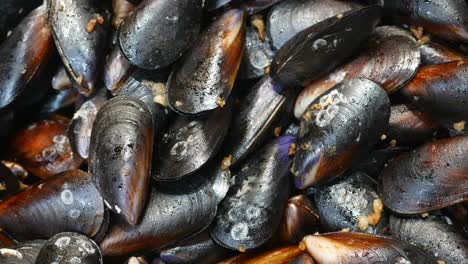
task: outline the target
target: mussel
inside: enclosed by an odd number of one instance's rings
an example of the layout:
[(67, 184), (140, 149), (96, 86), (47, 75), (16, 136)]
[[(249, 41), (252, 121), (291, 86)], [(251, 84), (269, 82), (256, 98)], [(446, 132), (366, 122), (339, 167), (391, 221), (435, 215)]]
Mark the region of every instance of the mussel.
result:
[(29, 241), (10, 248), (0, 248), (0, 262), (3, 264), (37, 264), (36, 260), (39, 252), (46, 242), (45, 240), (35, 240), (33, 241)]
[(40, 0), (5, 0), (0, 3), (0, 10), (2, 10), (0, 17), (0, 42), (7, 38), (11, 32), (10, 30), (14, 28), (24, 17), (28, 15), (30, 11), (39, 6), (43, 2)]
[(62, 90), (67, 90), (73, 87), (73, 84), (68, 76), (67, 72), (64, 66), (60, 66), (55, 75), (53, 76), (51, 84), (53, 89), (61, 91)]
[(112, 0), (112, 8), (113, 10), (112, 25), (116, 28), (114, 29), (118, 29), (121, 23), (135, 8), (135, 3), (134, 5), (131, 1), (123, 0)]
[(154, 132), (152, 111), (142, 101), (130, 97), (118, 96), (107, 101), (97, 114), (92, 131), (89, 152), (89, 171), (104, 200), (111, 210), (118, 214), (122, 214), (125, 220), (132, 225), (136, 225), (141, 217), (146, 200), (151, 170)]
[(288, 261), (293, 261), (305, 252), (297, 246), (284, 246), (286, 247), (281, 247), (270, 250), (263, 253), (258, 254), (252, 253), (244, 253), (218, 263), (222, 264), (257, 264), (280, 263), (291, 263)]
[(297, 188), (302, 189), (318, 183), (323, 183), (341, 175), (355, 163), (361, 155), (365, 154), (369, 151), (386, 129), (390, 114), (390, 102), (386, 93), (378, 84), (363, 78), (356, 78), (344, 81), (315, 99), (308, 107), (306, 111), (302, 116), (298, 136), (296, 152), (291, 170), (295, 176), (295, 183)]
[(434, 41), (430, 41), (430, 42), (420, 46), (421, 55), (422, 63), (423, 65), (427, 65), (442, 64), (450, 62), (463, 60), (465, 56), (459, 51), (443, 45), (440, 43)]
[[(107, 89), (114, 95), (118, 94), (123, 85), (133, 72), (135, 68), (124, 56), (117, 45), (114, 45), (110, 53), (107, 57), (104, 72), (104, 84)], [(123, 0), (121, 1), (127, 1)]]
[(18, 178), (11, 171), (7, 166), (2, 163), (0, 163), (0, 201), (11, 196), (20, 190), (20, 182)]

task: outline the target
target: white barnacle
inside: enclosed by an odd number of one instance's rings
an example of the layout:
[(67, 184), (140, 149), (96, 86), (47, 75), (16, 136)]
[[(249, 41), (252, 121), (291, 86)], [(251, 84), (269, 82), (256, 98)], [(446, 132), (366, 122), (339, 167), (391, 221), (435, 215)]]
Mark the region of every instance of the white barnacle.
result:
[(260, 216), (261, 218), (262, 209), (258, 207), (254, 206), (249, 206), (246, 211), (247, 218), (250, 220), (259, 220)]
[(248, 224), (244, 222), (239, 222), (233, 226), (230, 232), (231, 237), (235, 240), (244, 240), (248, 238), (248, 234), (249, 230)]
[(94, 254), (95, 252), (95, 250), (92, 244), (91, 243), (81, 239), (78, 239), (76, 242), (79, 247), (80, 252), (83, 251), (84, 251), (89, 254)]
[(66, 236), (62, 237), (60, 237), (54, 244), (61, 250), (68, 246), (71, 241), (71, 238)]
[(76, 257), (72, 257), (70, 260), (70, 264), (78, 264), (82, 263), (80, 258), (79, 258), (75, 256)]
[(23, 257), (22, 253), (16, 250), (7, 248), (2, 248), (1, 247), (0, 252), (1, 255), (6, 257), (13, 256), (17, 257), (19, 259), (23, 259)]
[(74, 219), (78, 218), (81, 214), (80, 210), (75, 209), (71, 209), (68, 213), (68, 215), (69, 217)]
[(325, 109), (323, 109), (318, 112), (318, 113), (315, 120), (316, 125), (320, 127), (324, 127), (328, 125), (329, 124), (331, 119), (329, 114), (328, 116), (328, 114)]
[(66, 142), (67, 138), (65, 135), (57, 135), (53, 137), (53, 142), (59, 144), (64, 144)]
[(329, 43), (324, 39), (318, 39), (314, 41), (313, 45), (313, 49), (316, 50), (320, 49), (320, 48), (324, 47)]
[(74, 197), (72, 192), (71, 191), (66, 189), (67, 190), (62, 191), (61, 194), (61, 201), (66, 205), (71, 205), (74, 201)]
[(185, 156), (187, 152), (188, 142), (184, 141), (179, 141), (172, 147), (170, 153), (172, 156), (176, 156), (176, 159), (181, 159)]

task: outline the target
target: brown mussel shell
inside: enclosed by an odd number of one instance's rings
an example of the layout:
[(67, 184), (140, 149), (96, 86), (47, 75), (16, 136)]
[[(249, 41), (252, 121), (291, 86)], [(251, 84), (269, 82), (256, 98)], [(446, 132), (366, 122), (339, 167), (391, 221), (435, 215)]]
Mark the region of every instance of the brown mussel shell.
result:
[(219, 262), (219, 264), (260, 264), (279, 263), (283, 264), (284, 263), (288, 263), (294, 260), (305, 252), (297, 246), (284, 246), (286, 247), (281, 247), (269, 250), (263, 253), (256, 254), (254, 253), (247, 253), (241, 254), (226, 260)]
[(304, 238), (303, 242), (308, 252), (318, 263), (337, 264), (362, 264), (385, 263), (407, 263), (420, 264), (437, 263), (437, 259), (421, 249), (406, 242), (385, 237), (361, 233), (349, 232), (340, 232), (336, 233), (331, 233), (320, 235), (310, 235)]
[(285, 208), (289, 191), (289, 185), (288, 168), (291, 160), (288, 155), (290, 146), (295, 140), (290, 136), (284, 136), (272, 141), (257, 152), (243, 164), (237, 173), (232, 178), (232, 183), (228, 193), (220, 205), (216, 218), (211, 227), (210, 234), (215, 242), (225, 247), (236, 250), (249, 250), (257, 248), (267, 242), (274, 234), (280, 223), (282, 212), (273, 208)]
[(403, 214), (415, 214), (442, 208), (464, 201), (468, 198), (468, 157), (465, 152), (468, 148), (468, 137), (462, 136), (453, 138), (443, 139), (426, 144), (409, 153), (402, 154), (389, 163), (379, 176), (379, 195), (385, 205), (392, 211)]
[(39, 74), (51, 56), (53, 51), (52, 32), (47, 22), (47, 14), (45, 4), (34, 10), (25, 18), (21, 22), (12, 32), (10, 36), (0, 45), (0, 55), (1, 59), (0, 64), (0, 109), (4, 108), (13, 102), (22, 93), (33, 78)]
[(64, 65), (72, 81), (83, 95), (89, 96), (96, 88), (99, 75), (104, 62), (103, 57), (105, 51), (107, 40), (107, 30), (104, 19), (105, 16), (100, 7), (100, 1), (88, 0), (79, 0), (75, 1), (63, 0), (47, 0), (50, 25), (51, 25), (56, 46), (59, 52)]
[(123, 53), (130, 62), (140, 68), (149, 69), (155, 69), (165, 67), (177, 60), (189, 47), (194, 41), (199, 33), (203, 1), (199, 0), (143, 0), (136, 8), (121, 24), (119, 31), (118, 42)]
[(297, 147), (291, 171), (295, 176), (295, 183), (297, 188), (302, 189), (318, 183), (323, 183), (341, 175), (355, 163), (363, 154), (367, 154), (378, 140), (380, 136), (386, 129), (390, 113), (390, 102), (386, 93), (378, 84), (363, 78), (356, 78), (344, 81), (314, 100), (309, 106), (301, 118), (297, 143)]
[(112, 211), (122, 215), (126, 221), (132, 225), (136, 225), (141, 217), (146, 200), (150, 177), (152, 160), (154, 129), (152, 112), (142, 101), (130, 97), (118, 96), (107, 101), (97, 114), (92, 131), (89, 153), (89, 171), (104, 200)]
[(460, 61), (456, 61), (444, 64), (426, 66), (421, 68), (413, 79), (405, 87), (401, 89), (401, 93), (432, 118), (438, 121), (445, 123), (464, 121), (468, 121), (468, 59)]
[(244, 49), (245, 27), (245, 14), (242, 10), (234, 9), (226, 12), (218, 18), (203, 32), (200, 35), (198, 39), (192, 47), (175, 67), (167, 83), (167, 97), (172, 109), (183, 114), (196, 114), (222, 107), (228, 99), (234, 84), (242, 57)]
[(83, 235), (77, 233), (67, 232), (56, 234), (44, 244), (37, 257), (35, 264), (65, 263), (95, 264), (102, 264), (103, 262), (99, 247), (94, 241)]
[(420, 46), (422, 64), (425, 65), (443, 64), (455, 61), (459, 61), (463, 60), (466, 56), (465, 56), (460, 52), (449, 47), (443, 45), (437, 42), (431, 41), (430, 42)]
[(55, 175), (19, 193), (0, 203), (0, 226), (13, 237), (19, 241), (23, 241), (31, 239), (48, 238), (58, 233), (69, 231), (78, 232), (93, 237), (98, 233), (106, 220), (105, 210), (103, 201), (97, 189), (93, 184), (90, 176), (85, 172), (78, 170), (72, 170)]
[(5, 264), (37, 264), (36, 260), (39, 253), (41, 249), (46, 242), (45, 240), (32, 240), (34, 241), (29, 241), (10, 248), (0, 248), (0, 263)]
[(83, 160), (73, 153), (67, 134), (68, 125), (70, 121), (66, 118), (61, 116), (52, 116), (51, 118), (32, 123), (27, 127), (17, 132), (13, 140), (12, 147), (12, 151), (13, 155), (18, 161), (22, 165), (32, 174), (41, 178), (46, 178), (61, 172), (79, 168)]
[(389, 225), (390, 232), (394, 238), (408, 242), (434, 254), (435, 257), (448, 263), (468, 263), (468, 241), (452, 226), (437, 219), (422, 219), (418, 217), (414, 218), (403, 218), (391, 215)]
[(311, 83), (301, 92), (296, 101), (295, 110), (294, 108), (296, 118), (300, 118), (310, 103), (320, 95), (343, 80), (358, 77), (366, 78), (375, 82), (381, 86), (387, 93), (391, 93), (401, 87), (411, 79), (416, 73), (420, 63), (420, 51), (415, 39), (408, 31), (392, 26), (382, 26), (377, 28), (365, 46), (364, 51), (362, 52), (350, 62), (336, 69), (324, 77)]

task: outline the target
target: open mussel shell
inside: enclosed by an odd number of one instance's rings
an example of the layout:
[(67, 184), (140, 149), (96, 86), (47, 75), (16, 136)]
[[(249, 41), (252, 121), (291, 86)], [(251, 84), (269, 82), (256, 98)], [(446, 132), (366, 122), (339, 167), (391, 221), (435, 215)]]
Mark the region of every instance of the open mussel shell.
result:
[(386, 217), (383, 213), (383, 204), (377, 194), (377, 184), (374, 180), (364, 173), (360, 172), (355, 172), (340, 181), (320, 189), (315, 195), (316, 205), (320, 215), (320, 220), (322, 224), (327, 231), (339, 231), (347, 228), (352, 231), (361, 231), (366, 233), (379, 234), (387, 224)]
[(5, 264), (37, 264), (36, 260), (39, 253), (42, 248), (46, 242), (45, 240), (34, 240), (32, 241), (24, 242), (14, 247), (8, 248), (0, 248), (0, 263)]
[(267, 20), (267, 32), (271, 39), (273, 47), (277, 49), (281, 48), (284, 44), (298, 33), (307, 28), (324, 20), (362, 6), (360, 4), (349, 1), (327, 0), (288, 0), (290, 1), (285, 1), (273, 7), (271, 10)]
[(386, 133), (386, 138), (389, 140), (396, 140), (397, 144), (402, 145), (417, 145), (428, 141), (432, 138), (439, 127), (438, 123), (430, 119), (425, 113), (418, 110), (409, 108), (407, 105), (402, 104), (400, 105), (395, 105), (391, 107), (391, 112), (388, 129)]
[(442, 222), (442, 219), (437, 219), (431, 216), (427, 219), (423, 219), (418, 217), (412, 218), (404, 218), (396, 216), (391, 216), (390, 218), (389, 227), (391, 235), (396, 238), (408, 242), (434, 254), (435, 257), (448, 263), (465, 263), (468, 259), (468, 241), (452, 226), (446, 223)]
[(195, 41), (200, 29), (202, 6), (202, 0), (143, 0), (136, 8), (121, 24), (119, 31), (119, 38), (118, 42), (123, 53), (131, 63), (141, 68), (148, 69), (155, 69), (165, 67), (177, 60), (190, 46)]
[(103, 201), (97, 189), (93, 184), (90, 176), (85, 172), (78, 170), (72, 170), (55, 175), (19, 193), (0, 203), (0, 226), (13, 237), (19, 241), (23, 241), (31, 239), (48, 238), (58, 233), (67, 231), (74, 232), (79, 232), (91, 237), (95, 236), (100, 230), (106, 220), (105, 210)]
[(465, 154), (468, 147), (468, 137), (463, 136), (453, 138), (438, 140), (424, 145), (409, 153), (402, 154), (394, 159), (382, 172), (379, 177), (379, 196), (387, 207), (395, 212), (403, 214), (415, 214), (446, 207), (465, 200), (468, 198), (468, 156)]
[(70, 120), (61, 116), (52, 116), (52, 117), (32, 123), (27, 127), (22, 129), (16, 133), (12, 143), (12, 154), (18, 161), (22, 165), (32, 174), (41, 178), (46, 178), (61, 172), (79, 168), (83, 160), (74, 153), (73, 153), (67, 133)]
[(406, 86), (401, 89), (401, 93), (432, 118), (438, 121), (445, 123), (464, 121), (468, 121), (468, 59), (461, 61), (456, 61), (444, 64), (426, 66), (421, 68), (413, 79)]
[(43, 1), (41, 0), (3, 0), (0, 4), (0, 10), (2, 10), (0, 17), (0, 42), (3, 42), (9, 35), (9, 31), (13, 29), (24, 17), (28, 15), (30, 11), (39, 6)]
[(377, 263), (407, 263), (418, 264), (437, 263), (437, 259), (432, 256), (427, 252), (407, 242), (393, 239), (385, 237), (361, 233), (349, 232), (340, 232), (317, 235), (310, 235), (304, 238), (303, 242), (308, 252), (318, 263), (337, 264), (345, 263), (350, 264), (359, 264), (364, 263), (368, 264)]
[(210, 236), (219, 244), (228, 248), (242, 251), (257, 248), (267, 242), (274, 234), (280, 223), (283, 211), (272, 208), (285, 208), (289, 191), (289, 184), (288, 169), (290, 162), (289, 149), (295, 137), (285, 136), (272, 141), (257, 152), (241, 166), (238, 172), (232, 177), (232, 184), (227, 195), (221, 203), (217, 216), (211, 227)]
[(217, 199), (213, 192), (212, 185), (202, 174), (200, 176), (167, 183), (159, 183), (157, 187), (152, 186), (150, 193), (150, 197), (144, 214), (139, 224), (132, 226), (125, 222), (122, 218), (116, 219), (116, 221), (109, 229), (107, 234), (101, 242), (100, 247), (104, 255), (124, 255), (140, 251), (150, 252), (168, 246), (191, 236), (204, 230), (215, 217), (217, 208)]
[(54, 236), (47, 241), (40, 251), (37, 257), (36, 264), (65, 263), (97, 264), (102, 264), (102, 257), (98, 246), (94, 241), (83, 235), (77, 233), (67, 232), (61, 233)]
[(336, 69), (324, 77), (309, 84), (300, 94), (297, 99), (294, 111), (296, 118), (300, 118), (310, 103), (323, 93), (343, 80), (352, 78), (361, 77), (374, 81), (389, 93), (393, 92), (409, 81), (416, 73), (420, 63), (420, 51), (415, 39), (408, 31), (392, 26), (382, 26), (377, 28), (365, 46), (364, 51), (351, 61)]
[(386, 93), (378, 84), (363, 78), (356, 78), (344, 81), (314, 100), (309, 106), (301, 118), (298, 136), (296, 152), (291, 170), (295, 176), (295, 183), (297, 188), (302, 189), (321, 182), (325, 182), (339, 176), (352, 166), (363, 155), (367, 155), (382, 133), (386, 130), (390, 113), (390, 102)]
[(422, 63), (423, 65), (427, 65), (442, 64), (455, 61), (459, 61), (463, 60), (466, 56), (465, 56), (460, 52), (449, 47), (443, 45), (437, 42), (431, 41), (430, 42), (422, 45), (420, 47)]
[(124, 219), (132, 225), (136, 225), (141, 217), (145, 203), (149, 184), (152, 160), (154, 129), (152, 112), (141, 100), (123, 96), (118, 96), (107, 101), (97, 114), (92, 131), (89, 153), (89, 171), (102, 196), (112, 211), (123, 215)]
[(25, 17), (18, 26), (14, 28), (11, 34), (0, 46), (0, 56), (2, 59), (0, 62), (0, 97), (0, 109), (3, 109), (14, 101), (22, 93), (33, 78), (39, 74), (51, 56), (53, 50), (52, 33), (47, 22), (47, 14), (45, 4), (33, 10), (27, 17)]
[(284, 210), (283, 218), (278, 230), (278, 236), (281, 242), (289, 244), (296, 244), (300, 242), (305, 235), (315, 233), (318, 229), (320, 225), (320, 219), (318, 212), (314, 207), (311, 201), (306, 196), (301, 194), (290, 198)]
[(216, 263), (221, 260), (226, 258), (230, 253), (228, 250), (218, 245), (210, 238), (209, 234), (205, 231), (193, 237), (176, 244), (165, 249), (160, 252), (160, 257), (165, 263), (170, 264), (178, 264), (203, 263), (205, 264)]
[(90, 144), (93, 125), (97, 115), (102, 106), (106, 103), (107, 99), (106, 90), (102, 88), (94, 95), (81, 105), (79, 109), (75, 113), (72, 119), (70, 126), (68, 130), (68, 134), (72, 148), (77, 155), (84, 159), (87, 159), (89, 155), (89, 148)]
[(100, 8), (101, 4), (99, 1), (89, 0), (67, 1), (69, 0), (48, 0), (48, 9), (50, 25), (51, 25), (56, 46), (65, 67), (72, 81), (82, 94), (89, 96), (96, 88), (99, 75), (104, 62), (103, 60), (107, 43), (107, 30), (104, 19), (105, 15)]
[(468, 43), (468, 3), (464, 0), (452, 0), (448, 2), (443, 0), (433, 0), (429, 1), (423, 0), (403, 0), (399, 1), (389, 0), (384, 0), (384, 7), (387, 12), (401, 22), (423, 27), (424, 31), (434, 35), (451, 41)]
[(370, 35), (379, 21), (381, 16), (381, 7), (374, 5), (356, 9), (328, 19), (307, 28), (297, 34), (283, 45), (276, 55), (271, 65), (271, 77), (280, 83), (285, 86), (305, 85), (308, 82), (331, 70), (349, 58), (362, 44)]
[(194, 117), (178, 116), (169, 126), (163, 137), (159, 150), (159, 154), (155, 162), (155, 167), (153, 177), (159, 181), (167, 181), (176, 180), (193, 173), (199, 169), (217, 154), (228, 130), (232, 112), (231, 103), (223, 108), (219, 109), (202, 116)]
[(281, 263), (288, 263), (295, 260), (305, 252), (297, 246), (285, 246), (269, 250), (263, 253), (244, 253), (223, 261), (218, 264), (258, 264)]
[(217, 19), (200, 35), (198, 39), (192, 47), (175, 67), (167, 83), (167, 94), (170, 105), (175, 111), (186, 114), (196, 114), (221, 107), (225, 104), (230, 94), (236, 78), (237, 74), (244, 50), (245, 26), (245, 15), (243, 11), (238, 9), (234, 9), (226, 12)]

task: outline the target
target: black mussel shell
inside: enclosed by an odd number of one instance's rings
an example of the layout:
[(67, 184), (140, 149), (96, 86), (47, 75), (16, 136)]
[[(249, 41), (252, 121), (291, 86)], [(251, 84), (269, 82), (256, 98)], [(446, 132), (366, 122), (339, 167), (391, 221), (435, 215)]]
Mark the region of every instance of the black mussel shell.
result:
[(76, 89), (73, 88), (69, 89), (58, 91), (51, 93), (41, 107), (40, 114), (46, 116), (55, 113), (59, 112), (63, 112), (69, 108), (72, 108), (79, 99), (80, 95)]
[(311, 83), (303, 90), (297, 98), (294, 111), (296, 118), (300, 118), (309, 104), (319, 96), (343, 80), (352, 78), (361, 77), (366, 78), (375, 82), (381, 86), (387, 93), (391, 93), (403, 86), (415, 75), (420, 64), (420, 51), (415, 39), (408, 31), (392, 26), (382, 26), (377, 28), (366, 44), (363, 51), (351, 61), (336, 69), (322, 78)]
[(422, 63), (423, 65), (427, 65), (442, 64), (455, 61), (459, 61), (463, 60), (466, 56), (465, 56), (460, 52), (449, 47), (445, 46), (438, 42), (430, 41), (431, 42), (421, 45), (420, 47)]
[(385, 131), (387, 126), (390, 113), (390, 102), (386, 93), (378, 84), (363, 78), (356, 78), (344, 81), (314, 100), (309, 106), (301, 118), (296, 151), (293, 163), (292, 171), (295, 176), (295, 183), (297, 188), (302, 189), (321, 182), (325, 182), (341, 175), (363, 156), (367, 154)]
[(0, 201), (5, 199), (13, 195), (20, 190), (20, 184), (19, 180), (12, 172), (7, 166), (2, 163), (0, 163)]
[(146, 69), (155, 69), (165, 67), (177, 60), (189, 47), (195, 41), (200, 29), (202, 6), (202, 0), (145, 0), (136, 7), (136, 9), (120, 24), (118, 42), (123, 53), (130, 62), (138, 67)]
[(456, 61), (444, 64), (426, 66), (421, 68), (411, 82), (401, 89), (402, 94), (432, 118), (443, 123), (448, 123), (464, 121), (468, 123), (468, 59), (461, 61)]
[[(114, 95), (118, 94), (127, 79), (128, 79), (135, 69), (135, 68), (124, 56), (117, 45), (114, 45), (109, 55), (107, 56), (104, 71), (104, 84), (107, 89)], [(127, 1), (123, 0), (121, 1)]]
[(377, 6), (362, 7), (328, 19), (307, 28), (297, 34), (283, 45), (276, 55), (271, 65), (271, 77), (280, 83), (284, 86), (304, 85), (308, 82), (331, 70), (349, 58), (362, 44), (370, 35), (379, 21), (381, 16), (381, 7)]
[(105, 50), (107, 43), (107, 23), (104, 18), (105, 16), (100, 7), (101, 5), (100, 1), (88, 0), (66, 1), (68, 0), (47, 0), (48, 4), (49, 21), (52, 28), (55, 43), (65, 67), (72, 81), (83, 95), (89, 96), (97, 87), (98, 77), (101, 72), (104, 61)]
[(103, 262), (99, 247), (94, 241), (83, 235), (77, 233), (65, 232), (64, 233), (60, 233), (49, 239), (41, 249), (37, 257), (36, 264), (65, 263), (76, 264), (74, 263), (87, 264), (102, 264)]
[(154, 132), (153, 118), (151, 110), (141, 100), (123, 96), (118, 96), (107, 101), (97, 114), (92, 131), (89, 152), (89, 171), (104, 200), (112, 211), (123, 215), (124, 219), (132, 225), (136, 225), (142, 216), (148, 190), (151, 170)]
[(103, 201), (98, 191), (92, 182), (91, 177), (85, 172), (78, 170), (72, 170), (55, 175), (19, 193), (0, 203), (0, 226), (16, 239), (22, 241), (31, 239), (48, 238), (58, 233), (67, 231), (85, 234), (91, 237), (96, 235), (100, 230), (106, 220), (105, 210)]
[(389, 160), (405, 151), (407, 151), (410, 149), (403, 147), (391, 147), (379, 149), (374, 150), (364, 159), (356, 164), (357, 165), (352, 166), (351, 171), (360, 171), (365, 173), (373, 178), (377, 178), (381, 171)]
[(9, 31), (13, 29), (24, 17), (28, 15), (30, 11), (39, 6), (43, 2), (40, 0), (2, 0), (0, 4), (0, 10), (3, 10), (0, 14), (0, 42), (3, 42), (9, 35)]
[(217, 208), (217, 199), (213, 192), (212, 183), (207, 180), (202, 174), (200, 176), (173, 182), (161, 183), (156, 187), (152, 186), (150, 193), (150, 197), (144, 214), (139, 224), (132, 226), (127, 223), (120, 218), (111, 226), (107, 234), (101, 242), (100, 247), (104, 255), (124, 255), (136, 252), (150, 252), (168, 246), (191, 236), (204, 230), (215, 217)]
[(218, 18), (200, 35), (198, 39), (192, 47), (175, 67), (167, 83), (167, 97), (172, 109), (183, 114), (196, 114), (222, 107), (227, 101), (235, 81), (244, 50), (245, 26), (245, 15), (243, 11), (238, 9), (234, 9), (226, 12)]
[(328, 0), (288, 0), (290, 1), (285, 1), (273, 7), (270, 12), (267, 21), (267, 32), (271, 39), (274, 49), (280, 49), (284, 44), (298, 33), (307, 28), (324, 20), (338, 15), (356, 8), (361, 8), (360, 4), (350, 1)]
[(37, 264), (36, 260), (39, 253), (42, 248), (46, 242), (45, 240), (34, 240), (23, 243), (11, 248), (0, 248), (0, 263), (5, 264)]
[(320, 215), (320, 220), (322, 224), (327, 231), (338, 231), (348, 228), (352, 231), (361, 231), (366, 233), (377, 234), (381, 233), (383, 228), (387, 225), (386, 216), (383, 212), (383, 204), (377, 194), (377, 184), (374, 180), (364, 173), (360, 172), (356, 172), (339, 181), (320, 189), (315, 196), (316, 205)]
[(435, 257), (448, 263), (465, 263), (468, 259), (468, 241), (452, 226), (442, 221), (442, 219), (435, 219), (432, 216), (428, 219), (423, 219), (418, 217), (414, 218), (404, 218), (396, 216), (390, 216), (389, 228), (392, 236), (398, 239), (408, 242), (434, 254)]
[(468, 198), (468, 155), (465, 154), (468, 147), (468, 137), (462, 136), (453, 138), (443, 139), (426, 144), (409, 153), (402, 154), (389, 163), (379, 176), (379, 195), (385, 205), (392, 211), (403, 214), (415, 214), (442, 208), (464, 201)]
[(26, 17), (22, 20), (18, 26), (14, 28), (11, 34), (0, 46), (0, 78), (0, 109), (3, 109), (14, 101), (19, 95), (23, 93), (26, 87), (41, 71), (51, 56), (53, 51), (52, 32), (47, 22), (47, 14), (45, 4), (34, 10)]
[(393, 239), (385, 237), (361, 233), (349, 232), (339, 232), (337, 233), (331, 233), (320, 235), (310, 235), (304, 238), (304, 243), (307, 250), (312, 257), (319, 263), (325, 263), (336, 264), (340, 263), (355, 264), (392, 263), (405, 263), (420, 264), (437, 263), (437, 259), (432, 256), (427, 252), (407, 242)]
[(227, 195), (220, 205), (218, 214), (210, 230), (210, 234), (214, 241), (223, 246), (228, 248), (242, 251), (257, 248), (267, 242), (274, 234), (280, 223), (282, 211), (273, 208), (285, 208), (289, 191), (289, 180), (288, 169), (290, 162), (289, 149), (295, 137), (285, 136), (271, 142), (257, 152), (241, 166), (240, 170), (232, 177), (232, 184)]

